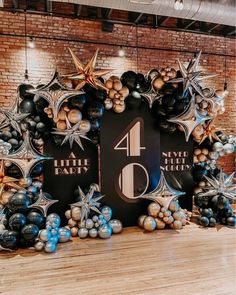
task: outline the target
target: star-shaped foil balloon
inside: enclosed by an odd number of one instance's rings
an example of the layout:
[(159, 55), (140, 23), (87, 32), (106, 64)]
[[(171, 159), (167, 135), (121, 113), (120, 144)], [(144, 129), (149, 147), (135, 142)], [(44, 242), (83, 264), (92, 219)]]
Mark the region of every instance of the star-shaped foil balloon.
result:
[(48, 108), (52, 108), (53, 118), (57, 118), (58, 113), (64, 101), (65, 101), (72, 97), (83, 94), (83, 92), (82, 91), (78, 91), (70, 88), (61, 81), (59, 74), (56, 70), (52, 79), (47, 85), (41, 87), (41, 88), (35, 90), (31, 90), (28, 92), (35, 94), (34, 99), (34, 101), (36, 101), (41, 97), (45, 99), (49, 104)]
[(210, 118), (211, 117), (200, 115), (196, 108), (195, 101), (194, 95), (187, 108), (184, 112), (177, 116), (170, 119), (168, 119), (168, 121), (179, 125), (183, 128), (185, 135), (186, 142), (188, 142), (189, 139), (192, 132), (197, 126), (201, 124), (207, 120), (212, 119)]
[(95, 188), (96, 187), (91, 186), (87, 194), (84, 194), (84, 193), (80, 187), (81, 186), (78, 186), (80, 201), (77, 202), (70, 205), (72, 207), (70, 208), (76, 207), (80, 208), (81, 212), (81, 221), (86, 220), (88, 217), (91, 209), (99, 214), (102, 214), (100, 210), (98, 209), (100, 206), (100, 202), (97, 202), (105, 196), (103, 195), (99, 195), (98, 197), (94, 196)]
[(56, 203), (60, 200), (54, 200), (47, 198), (45, 194), (44, 194), (42, 190), (40, 190), (40, 192), (38, 196), (38, 198), (36, 202), (29, 206), (29, 208), (38, 209), (45, 217), (47, 216), (47, 212), (49, 208), (50, 207), (55, 203)]
[(142, 97), (143, 96), (146, 99), (149, 105), (149, 109), (150, 107), (151, 109), (154, 102), (155, 101), (160, 99), (164, 96), (160, 94), (159, 93), (154, 91), (155, 90), (152, 90), (148, 92), (140, 93)]
[(11, 108), (12, 109), (7, 110), (2, 108), (0, 110), (0, 114), (4, 115), (5, 118), (4, 118), (2, 122), (0, 122), (0, 130), (10, 126), (19, 133), (22, 134), (20, 126), (20, 122), (30, 115), (29, 113), (19, 113), (17, 109), (17, 108), (19, 97), (17, 97), (15, 102)]
[(169, 185), (166, 180), (164, 174), (162, 170), (161, 172), (159, 182), (156, 188), (151, 192), (141, 196), (139, 197), (142, 198), (154, 201), (155, 202), (166, 208), (168, 208), (172, 200), (173, 200), (178, 197), (183, 195), (186, 193), (176, 190)]
[(5, 174), (5, 169), (3, 160), (1, 160), (0, 163), (0, 199), (3, 192), (6, 188), (13, 188), (18, 190), (21, 189), (21, 186), (16, 183), (16, 182), (20, 181), (18, 179), (10, 177)]
[(101, 69), (95, 70), (95, 66), (97, 61), (98, 52), (98, 48), (96, 51), (94, 55), (85, 67), (82, 63), (76, 56), (70, 48), (69, 48), (72, 58), (76, 68), (77, 72), (65, 75), (63, 75), (63, 77), (68, 78), (72, 80), (78, 81), (78, 83), (75, 89), (78, 90), (82, 88), (87, 84), (88, 84), (97, 89), (97, 88), (101, 88), (107, 91), (107, 89), (104, 85), (99, 79), (99, 77), (101, 77), (104, 75), (108, 74), (111, 70)]
[(218, 179), (211, 175), (211, 178), (206, 176), (204, 176), (208, 182), (209, 186), (204, 187), (205, 192), (199, 194), (200, 196), (207, 197), (211, 197), (217, 195), (221, 195), (227, 198), (228, 199), (236, 201), (236, 184), (233, 184), (234, 173), (228, 176), (225, 176), (225, 175), (221, 169)]
[(43, 161), (47, 160), (52, 159), (51, 157), (47, 157), (39, 153), (32, 145), (30, 141), (30, 137), (29, 132), (26, 132), (26, 134), (23, 142), (20, 148), (12, 153), (10, 154), (1, 156), (2, 160), (7, 161), (8, 161), (14, 164), (21, 170), (23, 177), (27, 177), (30, 173), (33, 167), (37, 164)]
[(168, 83), (183, 83), (183, 93), (184, 93), (188, 90), (192, 96), (194, 90), (198, 93), (203, 97), (204, 97), (204, 95), (201, 87), (199, 83), (204, 80), (210, 78), (214, 77), (217, 75), (215, 74), (206, 74), (201, 72), (203, 71), (197, 71), (197, 67), (198, 67), (201, 55), (201, 51), (197, 54), (196, 58), (192, 59), (188, 65), (187, 69), (182, 62), (178, 59), (177, 60), (182, 77), (183, 78), (178, 78), (170, 80)]
[(66, 116), (66, 119), (67, 129), (63, 130), (55, 129), (56, 130), (50, 133), (63, 136), (65, 136), (61, 144), (62, 145), (69, 141), (70, 148), (72, 149), (72, 148), (74, 141), (79, 145), (82, 150), (84, 150), (81, 140), (81, 138), (83, 138), (87, 140), (91, 140), (86, 136), (86, 133), (82, 132), (79, 130), (80, 122), (77, 123), (73, 126), (72, 126), (67, 118)]
[(201, 134), (201, 139), (199, 143), (200, 144), (207, 138), (209, 138), (210, 142), (213, 142), (213, 138), (214, 139), (217, 141), (221, 142), (221, 139), (218, 137), (217, 132), (220, 130), (216, 128), (214, 124), (214, 118), (212, 121), (207, 124), (204, 124), (203, 126), (204, 130), (202, 136)]

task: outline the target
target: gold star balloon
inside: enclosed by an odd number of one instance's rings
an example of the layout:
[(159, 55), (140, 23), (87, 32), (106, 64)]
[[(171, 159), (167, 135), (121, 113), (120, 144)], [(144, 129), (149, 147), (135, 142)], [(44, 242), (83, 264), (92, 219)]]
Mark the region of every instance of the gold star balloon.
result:
[(1, 123), (0, 121), (0, 130), (10, 126), (15, 130), (22, 135), (21, 129), (19, 123), (27, 117), (29, 116), (29, 113), (19, 113), (17, 109), (17, 108), (19, 97), (17, 97), (15, 101), (15, 102), (11, 108), (12, 109), (7, 110), (2, 108), (0, 109), (0, 113), (5, 117)]
[(139, 197), (142, 198), (154, 201), (155, 202), (166, 208), (168, 208), (172, 200), (173, 200), (185, 194), (186, 193), (176, 190), (170, 186), (167, 182), (165, 177), (163, 171), (161, 171), (159, 182), (157, 186), (153, 191), (142, 196)]
[(55, 203), (59, 201), (60, 200), (53, 200), (48, 198), (42, 190), (40, 190), (40, 192), (38, 196), (38, 198), (36, 202), (29, 206), (29, 208), (38, 209), (45, 217), (47, 216), (47, 212), (49, 208), (50, 207)]
[(199, 194), (201, 196), (206, 197), (210, 197), (218, 195), (222, 195), (228, 199), (236, 201), (236, 184), (233, 184), (234, 173), (228, 176), (224, 174), (222, 170), (221, 170), (219, 174), (219, 175), (218, 179), (211, 175), (211, 178), (206, 176), (204, 176), (208, 182), (209, 186), (204, 187), (204, 192)]
[(203, 71), (197, 71), (201, 55), (201, 51), (197, 54), (196, 58), (192, 59), (188, 65), (187, 69), (182, 62), (178, 59), (177, 60), (182, 77), (183, 78), (178, 78), (168, 81), (168, 83), (183, 83), (183, 93), (184, 93), (188, 90), (192, 96), (194, 90), (203, 97), (204, 97), (204, 95), (201, 87), (199, 83), (204, 80), (210, 78), (214, 77), (217, 75), (215, 74), (206, 74), (201, 72)]
[(8, 155), (3, 155), (1, 156), (2, 160), (7, 161), (8, 161), (14, 164), (20, 169), (23, 176), (23, 177), (27, 177), (30, 173), (35, 165), (43, 161), (47, 160), (52, 159), (51, 157), (47, 157), (39, 153), (32, 145), (30, 141), (30, 137), (29, 132), (26, 132), (26, 134), (23, 142), (20, 148), (12, 153)]
[(211, 117), (200, 115), (196, 108), (195, 101), (194, 95), (187, 108), (184, 112), (177, 116), (167, 120), (170, 122), (180, 125), (183, 129), (185, 134), (186, 143), (189, 139), (192, 132), (195, 128), (196, 127), (201, 124), (207, 120), (212, 119), (210, 118)]
[(51, 81), (46, 85), (41, 87), (41, 88), (35, 90), (31, 90), (28, 92), (35, 94), (34, 99), (34, 101), (36, 101), (41, 97), (45, 99), (49, 104), (49, 108), (52, 108), (53, 118), (57, 118), (58, 113), (64, 101), (65, 101), (72, 97), (83, 94), (83, 92), (82, 91), (78, 91), (70, 88), (61, 81), (59, 74), (56, 70)]
[(200, 144), (207, 138), (209, 138), (210, 142), (213, 142), (213, 138), (214, 139), (217, 141), (221, 142), (220, 138), (218, 137), (217, 132), (220, 130), (216, 128), (214, 124), (214, 118), (213, 120), (208, 123), (209, 124), (204, 124), (203, 127), (204, 130), (199, 143)]
[(87, 140), (91, 140), (85, 135), (87, 134), (83, 132), (79, 130), (79, 129), (81, 122), (76, 123), (74, 126), (72, 126), (67, 118), (66, 116), (66, 121), (67, 129), (63, 130), (55, 129), (56, 130), (50, 133), (63, 136), (65, 136), (61, 144), (62, 145), (69, 141), (70, 148), (72, 149), (72, 148), (74, 141), (79, 145), (82, 150), (84, 150), (81, 140), (81, 138), (83, 138)]
[(88, 84), (97, 89), (101, 88), (107, 91), (107, 89), (104, 85), (99, 79), (99, 77), (101, 77), (104, 75), (108, 74), (111, 70), (101, 69), (96, 70), (95, 67), (97, 60), (98, 52), (99, 50), (97, 49), (94, 55), (85, 67), (82, 63), (76, 56), (70, 48), (69, 48), (73, 61), (75, 65), (76, 69), (77, 72), (69, 74), (62, 76), (79, 82), (77, 84), (75, 89), (78, 90), (82, 88), (87, 84)]
[(85, 220), (88, 218), (90, 211), (91, 209), (99, 214), (102, 214), (100, 210), (98, 209), (100, 206), (100, 202), (97, 202), (105, 196), (103, 195), (99, 195), (98, 197), (94, 196), (95, 188), (96, 187), (91, 185), (87, 194), (84, 193), (80, 187), (81, 186), (78, 186), (80, 201), (77, 202), (70, 205), (72, 207), (70, 208), (76, 207), (80, 208), (81, 212), (81, 221)]

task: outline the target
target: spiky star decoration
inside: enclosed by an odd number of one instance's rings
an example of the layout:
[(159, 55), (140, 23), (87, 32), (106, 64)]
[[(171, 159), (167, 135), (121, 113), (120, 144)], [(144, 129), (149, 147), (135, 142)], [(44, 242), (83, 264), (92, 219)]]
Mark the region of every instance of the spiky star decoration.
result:
[(91, 209), (99, 214), (102, 214), (98, 207), (100, 207), (100, 202), (97, 202), (105, 196), (103, 195), (99, 195), (98, 197), (94, 196), (95, 188), (96, 187), (90, 186), (89, 190), (87, 194), (84, 193), (80, 187), (81, 186), (78, 186), (80, 201), (77, 202), (70, 205), (72, 207), (70, 208), (76, 207), (80, 208), (81, 212), (81, 221), (86, 220), (88, 217)]
[(211, 185), (204, 187), (205, 192), (199, 194), (200, 196), (207, 197), (211, 197), (217, 195), (221, 195), (227, 198), (228, 199), (236, 201), (236, 184), (233, 184), (234, 173), (228, 176), (225, 176), (225, 175), (221, 169), (218, 179), (211, 175), (211, 178), (204, 176), (209, 183)]
[(78, 83), (74, 89), (78, 90), (82, 88), (87, 84), (88, 84), (97, 89), (101, 88), (107, 91), (107, 89), (104, 85), (98, 78), (109, 73), (112, 70), (99, 69), (101, 70), (95, 70), (95, 66), (97, 61), (98, 52), (99, 50), (97, 49), (94, 55), (85, 67), (82, 63), (76, 56), (70, 48), (69, 49), (71, 55), (77, 71), (69, 74), (63, 75), (63, 77), (68, 78), (72, 80), (78, 81)]
[(214, 122), (214, 118), (213, 120), (208, 123), (209, 124), (204, 124), (203, 127), (204, 130), (202, 136), (201, 134), (201, 139), (199, 143), (200, 144), (205, 141), (206, 138), (209, 138), (210, 142), (213, 142), (213, 138), (214, 139), (217, 141), (221, 142), (221, 139), (218, 137), (217, 132), (220, 131), (220, 130), (215, 127)]
[(38, 196), (38, 198), (36, 202), (29, 206), (29, 208), (38, 209), (45, 217), (47, 216), (47, 212), (49, 208), (50, 207), (55, 203), (56, 203), (60, 200), (53, 200), (46, 197), (45, 193), (41, 190)]
[(31, 90), (28, 92), (35, 94), (34, 99), (34, 101), (36, 101), (41, 97), (45, 99), (49, 104), (48, 108), (52, 108), (53, 118), (57, 118), (58, 113), (64, 101), (72, 97), (83, 94), (83, 92), (82, 91), (78, 91), (70, 88), (62, 82), (58, 72), (57, 73), (57, 69), (54, 73), (52, 80), (46, 85), (41, 87), (41, 88), (35, 90)]
[(150, 107), (151, 109), (154, 102), (155, 101), (160, 99), (164, 96), (162, 95), (157, 92), (156, 92), (152, 89), (151, 91), (147, 92), (141, 93), (141, 97), (142, 95), (147, 101), (149, 105), (149, 109)]
[(185, 193), (174, 189), (168, 184), (165, 178), (163, 171), (161, 171), (159, 182), (157, 186), (153, 191), (142, 196), (139, 197), (142, 198), (154, 201), (155, 202), (166, 208), (168, 208), (172, 200), (173, 200), (178, 197), (184, 195)]
[(19, 123), (31, 114), (27, 113), (19, 113), (17, 108), (19, 97), (17, 97), (11, 108), (8, 110), (2, 108), (0, 109), (0, 113), (5, 116), (5, 117), (1, 123), (0, 121), (0, 130), (10, 126), (20, 134), (22, 135), (21, 129)]
[(13, 188), (18, 190), (21, 189), (21, 186), (16, 183), (16, 182), (20, 181), (18, 179), (10, 177), (5, 174), (5, 169), (3, 160), (1, 160), (0, 163), (0, 201), (1, 199), (2, 193), (4, 192), (6, 188), (9, 189), (9, 188)]
[(203, 71), (197, 71), (201, 55), (201, 51), (200, 51), (195, 58), (191, 60), (186, 68), (182, 62), (178, 59), (177, 60), (182, 77), (183, 78), (176, 78), (169, 81), (167, 82), (170, 83), (183, 83), (183, 94), (187, 91), (189, 91), (191, 95), (193, 94), (193, 90), (194, 90), (198, 93), (203, 97), (204, 97), (204, 95), (201, 86), (198, 84), (202, 81), (206, 79), (211, 78), (216, 76), (216, 74), (206, 74), (201, 72)]
[(53, 129), (56, 130), (50, 133), (63, 136), (65, 136), (61, 144), (62, 145), (69, 141), (70, 148), (72, 149), (72, 148), (74, 141), (79, 145), (82, 150), (84, 150), (81, 140), (81, 138), (83, 138), (87, 140), (91, 140), (86, 136), (86, 133), (82, 132), (79, 130), (80, 122), (77, 123), (73, 126), (72, 126), (66, 116), (66, 121), (67, 129), (64, 130), (60, 130), (55, 128)]
[(14, 164), (21, 170), (23, 177), (27, 177), (30, 173), (33, 167), (37, 164), (43, 161), (47, 160), (52, 159), (51, 157), (47, 157), (39, 153), (32, 145), (30, 141), (30, 137), (29, 132), (26, 132), (24, 140), (20, 148), (12, 153), (8, 155), (2, 155), (1, 158), (4, 161), (8, 161)]
[(187, 108), (184, 112), (177, 116), (167, 120), (170, 122), (180, 125), (182, 127), (185, 134), (185, 137), (187, 143), (189, 139), (192, 132), (197, 126), (201, 124), (207, 120), (211, 119), (210, 117), (201, 115), (197, 110), (195, 103), (195, 95), (193, 95), (193, 97), (190, 102)]

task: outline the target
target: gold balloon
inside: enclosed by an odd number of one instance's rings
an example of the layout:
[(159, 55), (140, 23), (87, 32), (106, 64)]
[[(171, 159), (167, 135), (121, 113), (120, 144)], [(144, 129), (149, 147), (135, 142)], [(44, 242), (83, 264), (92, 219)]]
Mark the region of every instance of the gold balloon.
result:
[(207, 158), (204, 154), (200, 154), (198, 157), (198, 158), (200, 162), (204, 162), (208, 159)]
[(68, 114), (68, 120), (73, 124), (75, 124), (79, 122), (80, 120), (81, 122), (82, 116), (82, 115), (80, 111), (76, 109), (72, 109)]
[(76, 207), (73, 207), (71, 210), (71, 216), (74, 221), (80, 221), (81, 217), (81, 212), (80, 208)]
[(71, 236), (73, 237), (78, 236), (78, 228), (76, 227), (72, 227), (71, 229), (70, 227)]
[(162, 89), (162, 88), (164, 85), (165, 84), (163, 80), (161, 79), (163, 78), (157, 77), (159, 78), (154, 78), (153, 84), (153, 88), (157, 91), (161, 89)]
[(144, 221), (147, 216), (148, 215), (141, 215), (140, 217), (139, 215), (138, 222), (138, 226), (142, 228), (143, 228), (144, 224)]
[(175, 220), (173, 223), (173, 228), (177, 230), (183, 229), (182, 228), (183, 226), (181, 221), (179, 220)]
[(164, 216), (163, 212), (160, 212), (158, 216), (160, 217), (158, 218), (163, 218)]
[(57, 129), (61, 130), (65, 130), (67, 127), (66, 122), (61, 120), (59, 120), (56, 124)]
[(125, 99), (129, 94), (129, 89), (125, 86), (123, 87), (122, 88), (119, 92)]
[(160, 209), (161, 209), (159, 204), (154, 202), (153, 202), (149, 204), (148, 209), (148, 214), (153, 217), (157, 217), (160, 211)]
[(65, 213), (65, 217), (68, 219), (72, 218), (71, 217), (71, 210), (67, 210)]
[(91, 122), (90, 124), (89, 120), (84, 119), (83, 121), (82, 119), (79, 125), (79, 130), (85, 133), (89, 132), (91, 128)]
[(195, 149), (194, 151), (194, 155), (198, 156), (199, 155), (201, 154), (201, 149)]
[(125, 109), (126, 105), (125, 107), (125, 103), (124, 105), (119, 105), (121, 104), (117, 105), (119, 104), (113, 106), (113, 110), (117, 113), (122, 113)]
[(171, 211), (167, 210), (164, 212), (164, 216), (167, 217), (171, 216)]
[(108, 79), (105, 83), (105, 87), (109, 89), (112, 89), (113, 87), (113, 81), (110, 79)]
[(114, 99), (115, 98), (115, 94), (117, 94), (117, 91), (113, 89), (110, 90), (108, 95), (110, 99)]
[(159, 218), (155, 218), (156, 224), (156, 228), (159, 229), (164, 229), (166, 224), (164, 223), (166, 222), (162, 222), (164, 221)]
[(167, 76), (164, 76), (163, 79), (164, 82), (166, 82), (170, 80), (171, 79)]
[(175, 219), (171, 216), (167, 217), (164, 217), (163, 220), (166, 224), (171, 224), (174, 220)]
[(60, 120), (66, 120), (67, 114), (65, 110), (60, 110), (58, 113), (57, 119), (58, 118)]
[(177, 212), (175, 211), (179, 210), (180, 206), (179, 207), (179, 202), (174, 200), (170, 203), (169, 208), (169, 210), (172, 212)]
[(207, 148), (203, 148), (201, 152), (203, 152), (201, 153), (207, 156), (209, 154), (209, 150)]
[(68, 226), (71, 228), (76, 226), (77, 224), (77, 222), (71, 218), (71, 219), (68, 220)]
[(123, 85), (122, 84), (120, 80), (115, 80), (113, 86), (113, 87), (116, 91), (120, 91), (121, 90)]
[(179, 211), (177, 211), (172, 214), (174, 215), (172, 215), (175, 220), (181, 220), (183, 216), (181, 212)]
[(156, 227), (156, 223), (154, 218), (149, 216), (145, 218), (143, 225), (144, 229), (148, 231), (151, 231), (155, 230)]

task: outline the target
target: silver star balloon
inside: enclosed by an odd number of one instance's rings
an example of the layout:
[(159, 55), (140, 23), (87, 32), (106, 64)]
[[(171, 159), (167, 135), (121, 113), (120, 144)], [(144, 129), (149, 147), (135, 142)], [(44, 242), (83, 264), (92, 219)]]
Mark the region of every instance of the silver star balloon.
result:
[(178, 78), (168, 81), (168, 83), (183, 83), (183, 93), (184, 93), (188, 90), (192, 96), (194, 90), (198, 93), (203, 97), (204, 97), (201, 86), (198, 84), (202, 81), (206, 79), (211, 78), (216, 76), (216, 74), (206, 74), (201, 72), (203, 71), (197, 71), (197, 67), (198, 67), (201, 55), (201, 51), (197, 54), (196, 58), (192, 59), (188, 65), (187, 69), (182, 62), (178, 59), (177, 60), (182, 77), (183, 78)]
[(142, 198), (154, 201), (155, 202), (166, 208), (168, 208), (172, 200), (173, 200), (176, 198), (185, 194), (185, 192), (183, 192), (176, 190), (169, 185), (166, 180), (164, 174), (162, 170), (161, 172), (159, 182), (157, 186), (153, 191), (142, 196), (139, 198)]
[(210, 117), (201, 115), (197, 110), (195, 103), (195, 95), (193, 95), (193, 97), (190, 102), (187, 108), (184, 112), (177, 116), (167, 120), (170, 122), (180, 125), (183, 129), (185, 134), (186, 143), (189, 139), (192, 132), (197, 126), (201, 124), (207, 120), (211, 119)]
[(19, 125), (22, 120), (23, 120), (31, 114), (27, 113), (19, 113), (17, 109), (17, 108), (19, 97), (17, 97), (16, 100), (13, 105), (9, 110), (3, 109), (1, 107), (0, 112), (5, 117), (1, 123), (0, 121), (0, 130), (10, 126), (15, 130), (22, 135), (21, 129)]
[(72, 148), (74, 141), (79, 145), (82, 150), (84, 150), (81, 140), (81, 138), (83, 138), (87, 140), (91, 140), (86, 136), (86, 133), (82, 132), (79, 130), (80, 122), (77, 123), (73, 126), (72, 126), (66, 116), (66, 119), (67, 129), (63, 130), (61, 130), (54, 128), (55, 131), (51, 132), (53, 134), (64, 136), (66, 136), (65, 137), (61, 144), (62, 145), (69, 141), (70, 148)]
[(222, 170), (221, 170), (219, 174), (219, 178), (218, 179), (211, 175), (211, 178), (205, 176), (206, 180), (208, 181), (210, 185), (204, 188), (205, 192), (199, 194), (200, 196), (211, 197), (217, 195), (222, 195), (228, 199), (236, 201), (236, 184), (233, 184), (234, 173), (228, 176), (225, 176), (225, 175)]
[(38, 209), (45, 217), (47, 216), (47, 212), (50, 206), (54, 205), (53, 204), (58, 202), (60, 200), (54, 200), (47, 198), (45, 194), (44, 194), (41, 189), (38, 198), (36, 202), (29, 206), (29, 208)]
[(154, 101), (158, 100), (164, 96), (160, 94), (159, 93), (154, 91), (155, 90), (150, 90), (152, 91), (141, 93), (140, 92), (141, 96), (142, 96), (146, 99), (149, 105), (149, 108), (152, 108), (152, 106), (154, 102)]
[(32, 145), (30, 141), (30, 137), (29, 132), (26, 132), (24, 140), (20, 148), (12, 153), (11, 153), (7, 155), (3, 155), (2, 154), (1, 159), (5, 161), (8, 161), (14, 164), (21, 170), (23, 177), (27, 177), (30, 173), (33, 167), (37, 164), (45, 160), (53, 159), (51, 157), (47, 157), (39, 153)]
[(90, 186), (90, 188), (86, 196), (80, 187), (81, 186), (78, 186), (79, 194), (79, 196), (81, 200), (77, 202), (70, 205), (72, 207), (70, 208), (76, 207), (80, 208), (81, 212), (81, 221), (86, 220), (88, 217), (91, 209), (99, 214), (102, 214), (98, 207), (100, 207), (100, 202), (97, 202), (105, 196), (103, 195), (96, 197), (97, 196), (94, 197), (95, 188), (94, 186)]
[(49, 104), (49, 108), (52, 108), (53, 118), (57, 118), (58, 113), (64, 101), (68, 99), (77, 95), (83, 94), (85, 92), (75, 90), (70, 88), (61, 81), (59, 74), (56, 70), (52, 79), (47, 85), (41, 87), (41, 88), (35, 90), (31, 90), (28, 92), (35, 94), (34, 99), (34, 101), (36, 101), (41, 97), (45, 99)]

